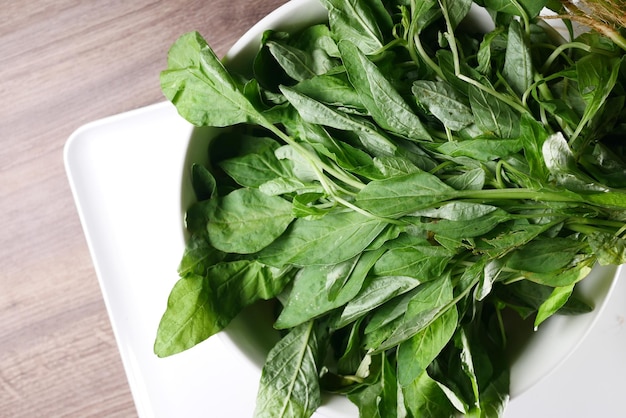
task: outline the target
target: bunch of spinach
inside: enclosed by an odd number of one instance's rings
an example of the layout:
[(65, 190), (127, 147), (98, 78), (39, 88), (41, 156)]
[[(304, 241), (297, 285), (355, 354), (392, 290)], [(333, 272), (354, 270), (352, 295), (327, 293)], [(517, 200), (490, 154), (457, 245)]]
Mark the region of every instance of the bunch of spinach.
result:
[(504, 351), (507, 337), (503, 317), (508, 311), (534, 322), (535, 328), (554, 313), (582, 313), (592, 309), (573, 293), (577, 283), (585, 278), (595, 264), (623, 264), (626, 260), (626, 167), (623, 141), (626, 125), (624, 51), (599, 34), (589, 32), (567, 41), (554, 41), (559, 35), (538, 16), (545, 6), (560, 12), (560, 4), (546, 0), (480, 0), (495, 24), (488, 32), (472, 30), (467, 17), (473, 2), (465, 0), (321, 0), (328, 11), (328, 23), (312, 25), (296, 33), (266, 32), (251, 76), (228, 72), (198, 32), (184, 34), (172, 47), (160, 82), (164, 93), (191, 124), (226, 128), (209, 144), (210, 165), (193, 165), (193, 183), (198, 200), (187, 212), (188, 243), (155, 342), (156, 355), (167, 356), (185, 350), (223, 329), (242, 309), (260, 300), (276, 300), (276, 327), (283, 336), (269, 354), (262, 373), (255, 414), (259, 417), (308, 417), (319, 407), (321, 390), (342, 393), (358, 406), (361, 417), (450, 416), (501, 416), (508, 400), (509, 369)]

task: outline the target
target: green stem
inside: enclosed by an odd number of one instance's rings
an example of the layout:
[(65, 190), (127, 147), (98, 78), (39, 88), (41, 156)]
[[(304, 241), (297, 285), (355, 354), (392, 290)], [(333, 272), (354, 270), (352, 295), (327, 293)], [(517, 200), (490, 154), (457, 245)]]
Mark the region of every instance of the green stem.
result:
[(563, 44), (556, 48), (544, 63), (540, 71), (542, 73), (546, 73), (551, 65), (556, 59), (559, 56), (567, 49), (581, 49), (587, 52), (592, 52), (592, 47), (584, 43), (580, 42), (568, 42), (570, 43)]
[(462, 74), (457, 74), (458, 78), (472, 85), (507, 104), (522, 114), (531, 114), (529, 109), (518, 103), (514, 101), (509, 97), (498, 92), (488, 87), (473, 79)]
[(573, 223), (587, 225), (598, 225), (616, 228), (620, 229), (625, 227), (626, 223), (624, 222), (605, 219), (590, 218), (580, 217), (572, 217), (567, 220)]
[[(440, 79), (445, 79), (444, 75), (441, 69), (429, 56), (424, 49), (418, 34), (416, 34), (412, 37), (413, 41), (412, 44), (416, 50), (417, 50), (422, 61), (426, 63), (435, 73)], [(419, 60), (416, 60), (416, 62), (419, 66)], [(409, 48), (409, 52), (412, 48)]]
[(600, 228), (592, 226), (586, 224), (572, 223), (566, 223), (565, 226), (569, 229), (575, 232), (579, 232), (587, 235), (600, 232), (601, 233), (607, 233), (612, 235), (616, 232), (613, 230), (609, 230), (604, 228)]
[(571, 197), (559, 192), (554, 192), (541, 190), (537, 190), (525, 188), (494, 189), (470, 190), (459, 191), (460, 197), (463, 198), (493, 200), (527, 200), (540, 201), (563, 202), (570, 202), (585, 203), (579, 198)]
[(496, 181), (499, 188), (503, 189), (507, 188), (503, 178), (502, 171), (506, 163), (502, 160), (499, 160), (497, 164), (495, 169)]
[[(326, 172), (341, 181), (357, 190), (360, 190), (366, 186), (355, 178), (349, 175), (344, 171), (327, 164), (322, 161), (317, 155), (313, 154), (291, 137), (286, 134), (274, 125), (265, 120), (259, 122), (260, 126), (263, 126), (275, 134), (286, 143), (291, 146), (314, 167)], [(323, 175), (321, 172), (317, 175)]]
[(363, 215), (372, 219), (396, 225), (405, 226), (406, 224), (405, 222), (395, 219), (381, 217), (373, 214), (353, 204), (338, 196), (332, 196), (334, 200), (338, 203)]
[(455, 38), (454, 33), (454, 29), (451, 22), (450, 18), (448, 14), (447, 8), (442, 2), (442, 0), (438, 0), (439, 5), (441, 9), (446, 25), (446, 32), (444, 35), (448, 41), (451, 52), (453, 56), (454, 71), (456, 76), (461, 73), (460, 66), (460, 60)]

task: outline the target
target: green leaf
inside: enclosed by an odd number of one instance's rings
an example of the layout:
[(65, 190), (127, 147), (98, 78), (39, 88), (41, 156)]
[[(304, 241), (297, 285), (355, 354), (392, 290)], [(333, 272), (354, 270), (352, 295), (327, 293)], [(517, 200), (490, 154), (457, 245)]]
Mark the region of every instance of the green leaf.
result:
[(607, 233), (599, 232), (588, 234), (588, 242), (597, 258), (599, 263), (603, 265), (620, 265), (626, 263), (626, 241), (624, 238)]
[[(502, 26), (498, 26), (493, 31), (486, 33), (481, 42), (477, 55), (477, 60), (479, 64), (477, 69), (481, 74), (488, 75), (496, 68), (500, 66), (498, 58), (502, 51), (505, 51), (506, 47), (506, 39), (503, 35), (504, 29)], [(501, 44), (505, 44), (502, 47)]]
[(413, 140), (432, 140), (419, 118), (410, 108), (392, 84), (385, 77), (374, 63), (350, 41), (342, 40), (338, 44), (341, 55), (349, 80), (359, 95), (361, 101), (368, 110), (373, 119), (384, 129)]
[(483, 236), (500, 224), (511, 219), (511, 215), (501, 209), (497, 210), (471, 220), (452, 220), (444, 219), (421, 223), (418, 227), (422, 228), (435, 234), (435, 240), (440, 236), (448, 238), (453, 238), (462, 239), (473, 238)]
[(539, 308), (534, 323), (534, 328), (537, 329), (541, 323), (557, 312), (562, 307), (566, 304), (574, 289), (575, 283), (569, 285), (555, 288), (554, 289), (549, 298), (542, 303)]
[(316, 325), (312, 321), (294, 328), (271, 349), (263, 368), (256, 403), (254, 418), (305, 418), (310, 417), (321, 403), (318, 375), (318, 365), (325, 342), (318, 334)]
[(460, 130), (473, 123), (474, 119), (470, 106), (466, 101), (449, 83), (442, 81), (416, 80), (412, 86), (412, 92), (418, 103), (428, 110), (432, 114), (446, 127), (454, 131)]
[(520, 122), (520, 139), (523, 145), (524, 155), (529, 167), (531, 176), (542, 183), (548, 180), (548, 171), (544, 161), (542, 149), (544, 143), (549, 136), (548, 132), (544, 126), (533, 118), (528, 115), (522, 115)]
[(439, 385), (429, 376), (427, 372), (423, 372), (408, 385), (402, 386), (402, 391), (404, 395), (405, 403), (411, 414), (416, 417), (447, 417), (454, 416), (456, 411)]
[(545, 164), (551, 174), (557, 183), (574, 192), (607, 192), (610, 190), (605, 186), (596, 182), (579, 168), (574, 154), (567, 141), (561, 132), (557, 132), (546, 139), (543, 144), (542, 151)]
[(298, 112), (303, 119), (308, 122), (327, 126), (342, 130), (353, 131), (357, 134), (366, 147), (371, 148), (376, 154), (387, 155), (393, 155), (396, 151), (396, 145), (391, 142), (387, 137), (377, 131), (376, 127), (362, 119), (351, 117), (340, 111), (331, 108), (291, 88), (285, 86), (281, 86), (281, 91)]
[(342, 312), (341, 316), (335, 325), (337, 328), (341, 328), (366, 314), (370, 311), (396, 296), (404, 293), (416, 287), (420, 284), (420, 280), (411, 277), (401, 276), (386, 276), (382, 277), (373, 277), (368, 279), (365, 283), (359, 294), (347, 304)]
[(270, 265), (279, 266), (290, 264), (298, 266), (315, 265), (331, 265), (345, 261), (361, 253), (382, 231), (387, 224), (383, 221), (363, 215), (358, 212), (337, 212), (328, 214), (317, 220), (308, 220), (304, 218), (297, 218), (288, 230), (270, 245), (259, 252), (258, 256), (260, 261)]
[(469, 88), (469, 93), (470, 105), (477, 124), (486, 134), (491, 134), (501, 138), (517, 138), (519, 135), (519, 122), (520, 116), (507, 104), (490, 94), (472, 85)]
[(288, 76), (297, 81), (305, 80), (330, 71), (336, 64), (333, 56), (338, 56), (337, 47), (326, 24), (321, 24), (308, 27), (298, 33), (292, 34), (281, 32), (265, 32), (265, 45), (269, 51)]
[(622, 60), (614, 57), (610, 58), (599, 54), (590, 54), (576, 61), (576, 71), (578, 83), (578, 88), (586, 105), (582, 118), (577, 128), (576, 133), (580, 132), (585, 125), (590, 121), (604, 103), (616, 84), (620, 71)]
[(420, 331), (409, 339), (401, 343), (398, 348), (398, 381), (403, 386), (409, 385), (422, 374), (423, 374), (432, 361), (436, 358), (453, 336), (458, 324), (458, 315), (456, 309), (450, 309), (436, 319), (425, 328)]
[(334, 309), (344, 305), (355, 297), (361, 289), (367, 274), (383, 252), (383, 250), (363, 252), (349, 277), (334, 299), (329, 298), (326, 286), (328, 278), (326, 268), (316, 265), (300, 269), (294, 279), (292, 288), (281, 312), (274, 325), (277, 329), (286, 329), (303, 323), (311, 319), (316, 318)]
[(168, 299), (167, 308), (160, 321), (154, 347), (154, 351), (160, 358), (181, 352), (203, 341), (221, 330), (245, 307), (261, 299), (274, 298), (291, 278), (289, 275), (256, 262), (238, 261), (218, 263), (209, 267), (205, 275), (190, 274), (178, 281), (173, 288)]
[(456, 344), (460, 345), (460, 357), (462, 370), (471, 383), (472, 392), (473, 398), (471, 404), (475, 405), (479, 405), (480, 399), (480, 394), (478, 386), (478, 379), (474, 363), (474, 358), (468, 337), (464, 329), (460, 328), (457, 336), (460, 341)]
[(363, 357), (363, 353), (361, 347), (361, 321), (356, 321), (353, 325), (347, 338), (345, 349), (341, 354), (337, 356), (337, 371), (341, 374), (351, 374), (356, 371), (361, 363)]
[(207, 168), (199, 164), (192, 164), (192, 185), (198, 201), (207, 200), (216, 195), (217, 191), (217, 186), (215, 178)]
[(349, 82), (344, 74), (341, 75), (337, 74), (322, 74), (302, 81), (291, 87), (296, 91), (304, 95), (330, 106), (335, 106), (354, 110), (354, 112), (360, 113), (367, 112), (360, 99), (358, 94)]
[[(518, 0), (514, 2), (507, 0), (484, 0), (485, 6), (494, 11), (520, 16), (525, 13), (531, 18), (536, 17), (549, 1), (545, 0)], [(517, 5), (522, 6), (521, 10)]]
[(376, 215), (386, 217), (399, 217), (421, 209), (427, 208), (450, 199), (458, 195), (458, 192), (431, 174), (421, 171), (401, 176), (370, 182), (357, 195), (357, 204), (362, 208)]
[(318, 70), (314, 68), (309, 56), (303, 51), (283, 43), (274, 41), (268, 41), (266, 44), (273, 56), (290, 77), (298, 81), (304, 80), (312, 77), (318, 74)]
[(405, 314), (408, 305), (417, 292), (421, 291), (420, 285), (418, 287), (390, 300), (380, 307), (375, 310), (368, 319), (367, 325), (365, 327), (364, 333), (369, 334), (377, 331), (386, 326)]
[(257, 252), (271, 243), (282, 234), (293, 220), (292, 205), (283, 198), (275, 196), (269, 196), (256, 189), (243, 188), (236, 190), (221, 198), (213, 199), (208, 207), (207, 215), (209, 220), (207, 227), (210, 242), (214, 247), (226, 252), (246, 254)]
[(181, 36), (173, 45), (168, 54), (168, 68), (160, 74), (161, 88), (164, 94), (176, 107), (181, 116), (196, 126), (206, 126), (223, 127), (245, 122), (254, 123), (259, 123), (262, 119), (259, 113), (241, 92), (238, 86), (200, 34), (196, 32), (191, 32)]
[(507, 266), (512, 269), (521, 270), (538, 273), (547, 273), (555, 271), (568, 265), (581, 248), (581, 243), (575, 240), (567, 238), (556, 238), (537, 238), (515, 251), (510, 256), (507, 261)]
[(539, 273), (531, 271), (520, 271), (520, 274), (530, 281), (552, 287), (564, 287), (580, 281), (587, 277), (591, 271), (596, 258), (587, 256), (588, 257), (578, 257), (574, 258), (571, 264), (559, 269), (544, 273)]
[(517, 20), (512, 20), (509, 26), (508, 37), (503, 70), (503, 76), (514, 91), (521, 97), (529, 88), (533, 82), (534, 71), (528, 46), (520, 24)]
[(430, 246), (410, 246), (412, 247), (391, 249), (380, 258), (374, 267), (373, 274), (381, 276), (407, 276), (416, 278), (423, 282), (429, 281), (439, 277), (453, 256), (449, 251), (440, 247)]
[(446, 203), (436, 208), (430, 208), (418, 211), (412, 213), (412, 216), (422, 216), (431, 218), (442, 219), (453, 221), (467, 221), (474, 220), (494, 212), (499, 209), (495, 206), (478, 203), (459, 201), (454, 201), (452, 202)]
[(178, 268), (179, 277), (184, 277), (188, 275), (204, 275), (209, 267), (223, 260), (226, 254), (212, 247), (207, 240), (205, 235), (201, 234), (192, 234), (188, 240), (183, 255)]
[(517, 223), (511, 228), (507, 229), (495, 236), (486, 238), (482, 241), (485, 245), (479, 246), (479, 251), (485, 253), (491, 259), (499, 258), (516, 249), (524, 245), (555, 225), (552, 223), (539, 224)]
[(379, 0), (320, 0), (324, 7), (328, 10), (329, 24), (335, 40), (349, 39), (357, 45), (366, 54), (370, 54), (375, 53), (384, 46), (385, 42), (384, 38), (383, 29), (390, 29), (393, 24), (389, 15)]
[(350, 259), (332, 266), (324, 266), (323, 270), (326, 274), (326, 288), (329, 300), (334, 300), (351, 276), (359, 260), (359, 256), (356, 256)]
[(470, 9), (472, 4), (472, 0), (440, 0), (440, 4), (446, 11), (450, 20), (452, 28), (456, 28), (467, 15)]
[(285, 163), (278, 159), (275, 154), (276, 150), (280, 147), (280, 144), (271, 138), (243, 136), (238, 145), (239, 155), (235, 157), (223, 160), (219, 162), (219, 167), (221, 168), (240, 185), (246, 187), (258, 187), (264, 183), (271, 180), (282, 177), (289, 177), (291, 174)]
[(490, 161), (498, 159), (502, 159), (520, 151), (522, 147), (520, 140), (516, 139), (481, 139), (479, 138), (455, 142), (447, 142), (443, 143), (437, 147), (437, 151), (453, 157), (465, 156), (480, 161)]
[(453, 298), (453, 293), (451, 281), (449, 275), (443, 275), (439, 279), (428, 282), (422, 285), (422, 290), (415, 295), (407, 307), (406, 313), (401, 322), (387, 339), (374, 349), (377, 353), (396, 346), (408, 340), (426, 328), (449, 310), (456, 310), (456, 306), (450, 304)]

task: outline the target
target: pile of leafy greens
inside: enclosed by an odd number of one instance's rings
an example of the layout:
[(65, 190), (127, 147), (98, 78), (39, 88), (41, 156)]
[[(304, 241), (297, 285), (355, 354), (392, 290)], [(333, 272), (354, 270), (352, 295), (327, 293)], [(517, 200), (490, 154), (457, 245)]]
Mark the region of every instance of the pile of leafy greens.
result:
[(361, 417), (452, 416), (502, 416), (509, 397), (509, 366), (505, 353), (507, 333), (503, 318), (510, 312), (538, 326), (552, 315), (588, 312), (592, 308), (577, 297), (573, 289), (597, 264), (623, 264), (626, 259), (626, 171), (624, 143), (626, 128), (624, 51), (607, 38), (590, 31), (565, 40), (538, 16), (545, 6), (560, 13), (560, 3), (546, 0), (480, 0), (494, 26), (478, 32), (467, 17), (473, 2), (464, 0), (320, 0), (328, 12), (328, 22), (309, 26), (296, 33), (266, 31), (250, 77), (229, 72), (197, 32), (185, 34), (172, 46), (161, 80), (162, 89), (184, 118), (197, 126), (224, 127), (209, 145), (210, 165), (192, 167), (196, 201), (186, 216), (189, 239), (155, 342), (156, 355), (167, 356), (186, 350), (225, 328), (244, 308), (260, 300), (273, 300), (281, 338), (269, 353), (262, 372), (255, 415), (259, 417), (309, 417), (320, 404), (321, 391), (345, 394), (359, 409)]

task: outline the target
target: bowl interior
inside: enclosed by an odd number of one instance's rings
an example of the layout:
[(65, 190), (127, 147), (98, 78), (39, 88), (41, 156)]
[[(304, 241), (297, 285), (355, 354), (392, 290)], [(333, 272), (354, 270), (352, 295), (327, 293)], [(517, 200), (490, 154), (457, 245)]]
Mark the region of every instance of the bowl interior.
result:
[[(517, 397), (554, 371), (581, 343), (597, 319), (614, 284), (619, 270), (614, 266), (596, 266), (588, 278), (582, 281), (578, 287), (579, 296), (595, 307), (593, 313), (577, 316), (555, 316), (545, 323), (535, 333), (532, 322), (516, 322), (509, 335), (510, 341), (511, 376), (510, 387), (511, 398)], [(291, 0), (261, 20), (234, 44), (223, 60), (227, 67), (242, 74), (250, 74), (252, 60), (258, 50), (263, 32), (268, 29), (294, 31), (309, 25), (326, 21), (327, 13), (318, 0)], [(272, 325), (274, 319), (272, 302), (262, 302), (248, 308), (231, 323), (219, 336), (237, 355), (239, 360), (246, 362), (260, 374), (267, 354), (279, 337)], [(201, 128), (195, 130), (189, 141), (185, 173), (182, 180), (182, 210), (186, 210), (193, 201), (193, 195), (188, 169), (192, 163), (206, 163), (208, 143), (218, 130), (210, 128)], [(356, 409), (346, 398), (337, 396), (326, 396), (322, 406), (316, 411), (316, 416), (335, 418), (359, 415)], [(484, 31), (492, 27), (491, 19), (483, 10), (473, 7), (469, 17), (471, 27)]]

